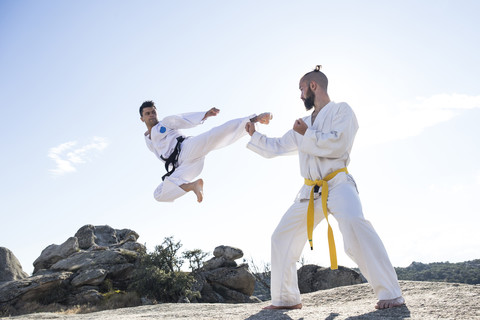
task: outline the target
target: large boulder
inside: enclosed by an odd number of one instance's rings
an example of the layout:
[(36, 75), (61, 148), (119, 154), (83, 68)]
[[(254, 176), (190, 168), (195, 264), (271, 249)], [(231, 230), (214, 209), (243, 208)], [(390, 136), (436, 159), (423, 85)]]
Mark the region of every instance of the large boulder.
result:
[(122, 246), (126, 243), (131, 242), (136, 242), (139, 236), (135, 231), (128, 229), (122, 229), (120, 230), (114, 229), (107, 225), (105, 226), (101, 226), (85, 225), (78, 230), (75, 236), (78, 240), (79, 248), (86, 250), (97, 247), (115, 247)]
[(240, 292), (246, 295), (250, 296), (253, 294), (255, 283), (255, 278), (248, 269), (248, 265), (244, 264), (234, 268), (220, 268), (204, 273), (205, 277), (210, 283), (219, 284), (226, 287)]
[(238, 266), (235, 260), (243, 257), (243, 251), (237, 248), (222, 245), (215, 248), (213, 258), (205, 262), (201, 269), (195, 272), (196, 284), (195, 289), (201, 293), (201, 298), (197, 299), (198, 302), (217, 303), (241, 303), (262, 302), (257, 298), (252, 296), (255, 285), (255, 278), (249, 270), (247, 264), (243, 264)]
[(316, 265), (304, 265), (297, 271), (298, 279), (298, 284), (301, 294), (338, 287), (363, 283), (364, 282), (362, 276), (354, 270), (341, 266), (339, 266), (337, 270), (332, 270), (329, 268), (320, 267)]
[(0, 308), (11, 307), (18, 310), (30, 302), (36, 302), (41, 304), (58, 303), (69, 306), (87, 303), (96, 303), (104, 299), (101, 288), (111, 288), (125, 290), (128, 286), (132, 279), (135, 266), (142, 254), (146, 252), (145, 246), (137, 242), (138, 234), (130, 229), (115, 229), (108, 226), (100, 226), (86, 225), (79, 229), (74, 237), (70, 237), (60, 245), (52, 244), (45, 248), (34, 263), (34, 275), (30, 277), (21, 271), (21, 267), (13, 254), (6, 250), (0, 250), (0, 264), (17, 267), (0, 268), (1, 269), (9, 270), (7, 277), (5, 271), (1, 274), (5, 282), (0, 282)]
[(54, 272), (43, 275), (33, 276), (19, 280), (11, 281), (0, 284), (0, 306), (8, 304), (17, 304), (18, 302), (35, 301), (41, 301), (54, 298), (53, 296), (58, 292), (58, 288), (67, 283), (72, 274), (71, 272)]
[(99, 266), (110, 266), (127, 263), (130, 258), (133, 263), (136, 258), (135, 254), (126, 253), (126, 249), (124, 252), (115, 250), (89, 251), (82, 251), (74, 254), (58, 262), (51, 266), (51, 270), (60, 270), (73, 271), (84, 270), (93, 268), (97, 268)]
[(66, 258), (80, 250), (79, 249), (78, 240), (76, 237), (71, 237), (62, 244), (58, 245), (54, 244), (50, 245), (43, 250), (38, 258), (33, 262), (34, 270), (33, 274), (36, 274), (39, 270), (48, 269), (54, 264), (59, 261)]
[(0, 246), (0, 283), (10, 281), (19, 280), (28, 277), (28, 273), (24, 272), (20, 263), (13, 253), (8, 249)]

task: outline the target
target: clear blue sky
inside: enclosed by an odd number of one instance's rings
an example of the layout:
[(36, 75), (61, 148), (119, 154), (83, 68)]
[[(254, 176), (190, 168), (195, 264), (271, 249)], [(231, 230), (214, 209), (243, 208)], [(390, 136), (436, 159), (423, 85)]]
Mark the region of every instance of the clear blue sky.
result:
[[(247, 259), (269, 262), (270, 235), (302, 184), (296, 156), (266, 160), (246, 149), (247, 136), (234, 145), (209, 154), (201, 177), (205, 180), (205, 201), (199, 205), (191, 193), (173, 203), (157, 203), (152, 195), (164, 172), (163, 166), (146, 147), (143, 139), (144, 125), (139, 119), (138, 106), (145, 100), (155, 100), (161, 117), (189, 111), (205, 111), (214, 106), (222, 110), (218, 116), (185, 133), (192, 136), (230, 119), (271, 110), (275, 120), (258, 130), (271, 136), (278, 136), (290, 129), (295, 119), (306, 115), (298, 88), (298, 79), (320, 63), (330, 80), (329, 91), (332, 101), (347, 101), (355, 111), (360, 125), (349, 168), (358, 184), (366, 218), (371, 221), (383, 240), (394, 266), (406, 266), (413, 262), (465, 261), (479, 258), (480, 240), (477, 229), (480, 224), (480, 154), (478, 145), (480, 112), (479, 59), (480, 1), (240, 1), (32, 1), (0, 0), (0, 100), (1, 112), (0, 141), (0, 206), (1, 222), (0, 245), (13, 251), (27, 272), (33, 272), (32, 263), (49, 244), (61, 244), (85, 224), (134, 229), (150, 250), (169, 235), (182, 242), (185, 248), (211, 251), (220, 244), (241, 247)], [(329, 266), (324, 222), (315, 230), (316, 251), (304, 250), (305, 261)], [(343, 253), (341, 236), (333, 220), (340, 265), (355, 266)]]

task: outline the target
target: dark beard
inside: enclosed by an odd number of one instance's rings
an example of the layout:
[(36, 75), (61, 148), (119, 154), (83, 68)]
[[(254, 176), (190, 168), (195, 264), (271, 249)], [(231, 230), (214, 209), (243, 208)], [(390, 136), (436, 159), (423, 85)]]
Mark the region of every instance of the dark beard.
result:
[(311, 110), (314, 106), (315, 94), (309, 87), (307, 92), (308, 96), (304, 101), (304, 104), (307, 111)]

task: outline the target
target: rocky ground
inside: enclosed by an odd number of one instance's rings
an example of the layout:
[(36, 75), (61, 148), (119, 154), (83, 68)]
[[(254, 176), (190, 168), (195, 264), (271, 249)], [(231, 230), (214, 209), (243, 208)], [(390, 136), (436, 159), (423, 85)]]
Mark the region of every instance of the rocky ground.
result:
[(210, 319), (258, 319), (262, 320), (293, 319), (357, 320), (364, 319), (420, 319), (424, 320), (437, 319), (480, 319), (480, 285), (475, 285), (429, 282), (400, 281), (406, 302), (406, 306), (385, 310), (374, 310), (376, 300), (370, 287), (366, 284), (354, 285), (319, 291), (302, 295), (304, 308), (300, 310), (261, 310), (270, 303), (266, 302), (255, 304), (162, 304), (120, 309), (84, 314), (40, 313), (1, 319), (21, 320), (26, 319), (107, 320), (164, 319), (193, 319), (197, 320)]

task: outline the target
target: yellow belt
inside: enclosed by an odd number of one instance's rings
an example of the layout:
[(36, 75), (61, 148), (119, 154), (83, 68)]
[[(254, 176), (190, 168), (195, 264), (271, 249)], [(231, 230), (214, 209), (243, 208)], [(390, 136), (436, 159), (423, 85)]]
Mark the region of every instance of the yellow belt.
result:
[(323, 212), (328, 225), (328, 240), (330, 256), (331, 266), (332, 270), (338, 269), (337, 261), (335, 244), (334, 240), (333, 231), (328, 221), (327, 201), (328, 197), (328, 181), (334, 178), (338, 173), (343, 172), (348, 173), (347, 168), (343, 168), (333, 172), (328, 175), (322, 180), (317, 180), (313, 181), (305, 178), (305, 184), (312, 187), (310, 194), (310, 196), (307, 214), (307, 233), (309, 242), (312, 250), (313, 250), (313, 244), (312, 237), (313, 239), (314, 216), (314, 187), (317, 186), (322, 187), (321, 193), (321, 197)]

